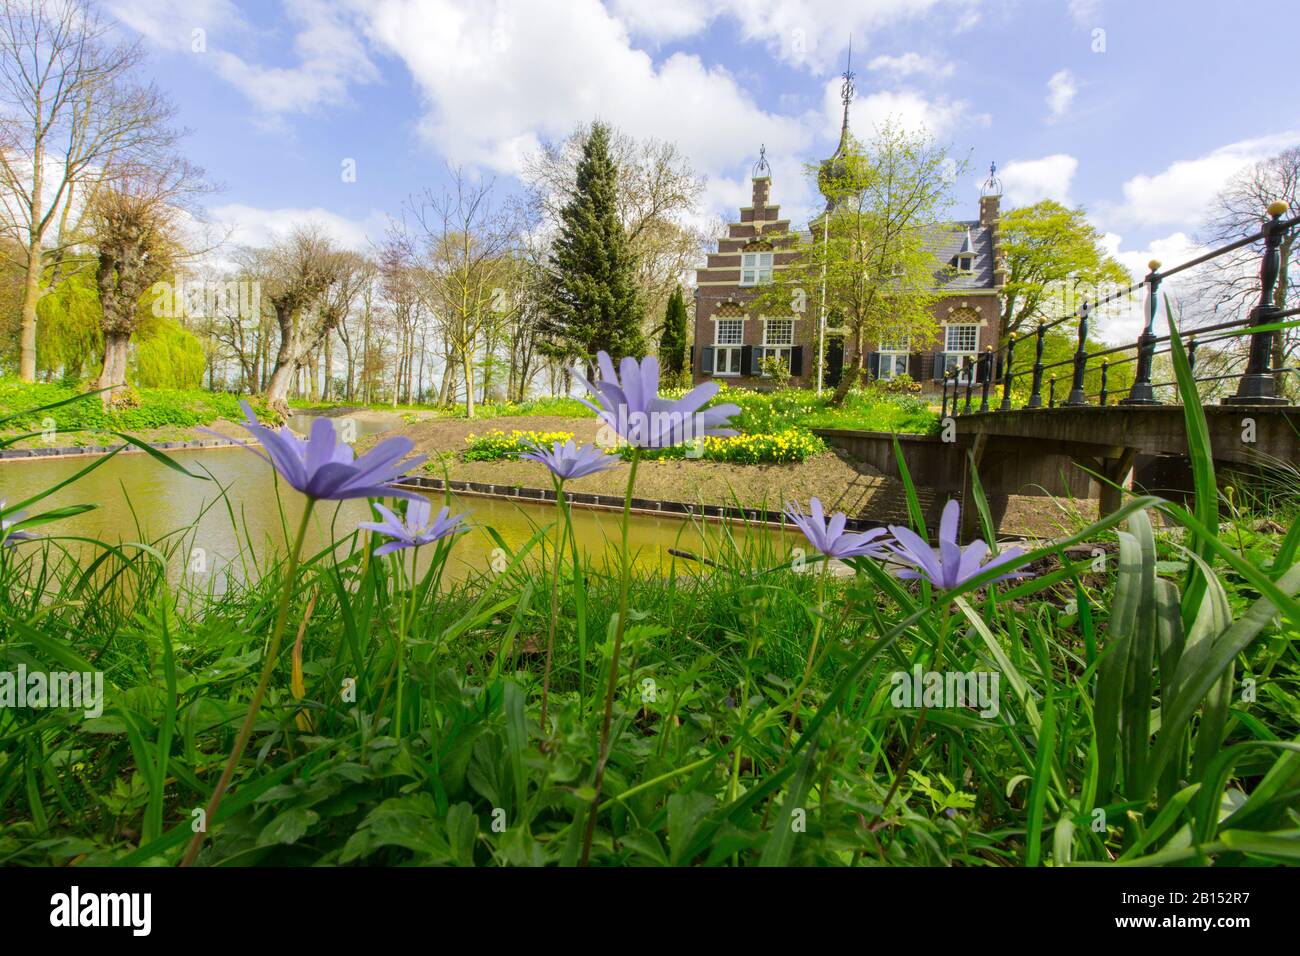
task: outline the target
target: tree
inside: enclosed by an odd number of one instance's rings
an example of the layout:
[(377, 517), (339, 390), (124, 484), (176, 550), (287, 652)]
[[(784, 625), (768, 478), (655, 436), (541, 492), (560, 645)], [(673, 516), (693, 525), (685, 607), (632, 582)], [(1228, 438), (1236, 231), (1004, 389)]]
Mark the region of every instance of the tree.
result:
[(167, 320), (151, 335), (141, 338), (136, 350), (136, 379), (141, 386), (164, 388), (195, 388), (200, 387), (207, 362), (202, 343), (189, 331), (175, 321)]
[(433, 314), (452, 356), (459, 364), (464, 386), (467, 417), (475, 416), (475, 365), (490, 333), (517, 304), (508, 293), (518, 230), (512, 209), (493, 205), (493, 181), (471, 186), (460, 169), (453, 170), (453, 187), (436, 196), (429, 192), (412, 209), (423, 237), (423, 256), (420, 262), (417, 289), (429, 312)]
[(687, 330), (687, 312), (681, 288), (679, 285), (668, 300), (661, 337), (659, 342), (658, 355), (665, 380), (675, 384), (680, 380), (686, 366)]
[[(674, 143), (651, 139), (639, 140), (614, 128), (607, 128), (608, 152), (616, 170), (617, 184), (615, 206), (635, 262), (636, 283), (648, 324), (663, 313), (674, 290), (699, 261), (714, 231), (700, 221), (699, 208), (706, 185)], [(545, 142), (539, 151), (527, 159), (523, 172), (532, 214), (550, 232), (559, 232), (593, 126), (583, 125), (559, 143)], [(647, 335), (659, 331), (646, 328)]]
[(82, 214), (93, 206), (99, 190), (173, 143), (177, 135), (166, 127), (174, 107), (153, 87), (132, 82), (142, 54), (137, 44), (116, 42), (112, 26), (85, 0), (0, 0), (0, 185), (0, 227), (11, 240), (24, 276), (20, 323), (20, 376), (29, 382), (35, 377), (38, 303), (66, 277), (67, 255), (81, 240), (79, 227)]
[(868, 342), (909, 341), (915, 350), (935, 339), (938, 330), (931, 308), (938, 295), (936, 277), (940, 269), (927, 241), (947, 206), (950, 187), (962, 168), (949, 160), (945, 150), (922, 133), (913, 133), (890, 121), (879, 126), (865, 147), (846, 134), (835, 159), (810, 170), (828, 201), (828, 211), (809, 227), (814, 241), (797, 245), (797, 236), (786, 237), (800, 253), (789, 266), (775, 271), (773, 284), (764, 287), (754, 299), (760, 309), (770, 314), (801, 312), (801, 302), (825, 280), (827, 315), (836, 316), (846, 332), (844, 372), (831, 403), (841, 404), (863, 373)]
[(1011, 210), (1000, 218), (1001, 246), (1007, 278), (1003, 293), (1001, 323), (1003, 342), (1008, 334), (1020, 334), (1039, 322), (1058, 318), (1062, 291), (1074, 292), (1080, 288), (1096, 290), (1105, 285), (1126, 286), (1133, 280), (1126, 269), (1103, 251), (1100, 233), (1088, 222), (1082, 209), (1070, 209), (1052, 200), (1044, 200), (1032, 206)]
[(201, 171), (174, 157), (163, 166), (135, 168), (131, 174), (101, 187), (91, 204), (90, 215), (93, 226), (93, 243), (97, 256), (97, 285), (104, 341), (104, 357), (98, 385), (102, 390), (105, 405), (119, 397), (119, 388), (125, 385), (129, 343), (140, 324), (144, 296), (176, 266), (181, 246), (178, 231), (180, 204), (200, 187)]
[[(1228, 243), (1258, 231), (1266, 217), (1266, 206), (1279, 199), (1288, 203), (1291, 216), (1300, 213), (1300, 147), (1295, 147), (1252, 165), (1236, 175), (1217, 196), (1204, 230), (1205, 241), (1211, 244)], [(1257, 306), (1260, 293), (1259, 273), (1262, 242), (1217, 257), (1208, 263), (1203, 288), (1218, 309), (1241, 310)], [(1290, 282), (1290, 269), (1300, 264), (1300, 244), (1297, 230), (1284, 234), (1279, 250), (1281, 265), (1272, 304), (1281, 309), (1294, 308), (1300, 298), (1300, 288)], [(1271, 365), (1275, 368), (1286, 367), (1300, 351), (1300, 330), (1290, 329), (1274, 335)], [(1280, 376), (1279, 387), (1295, 389), (1296, 376)]]
[(560, 230), (550, 255), (549, 312), (542, 331), (555, 345), (581, 356), (590, 370), (597, 351), (605, 351), (615, 358), (644, 355), (645, 342), (642, 330), (643, 309), (637, 288), (635, 259), (618, 212), (618, 174), (609, 151), (610, 129), (599, 121), (593, 125), (576, 172), (574, 186), (560, 212)]
[(326, 292), (335, 281), (340, 255), (323, 231), (314, 226), (297, 226), (289, 235), (270, 250), (271, 278), (266, 294), (274, 314), (280, 340), (266, 390), (267, 404), (286, 419), (291, 414), (287, 402), (290, 387), (300, 370), (331, 330), (329, 321), (337, 319), (337, 313), (312, 314)]

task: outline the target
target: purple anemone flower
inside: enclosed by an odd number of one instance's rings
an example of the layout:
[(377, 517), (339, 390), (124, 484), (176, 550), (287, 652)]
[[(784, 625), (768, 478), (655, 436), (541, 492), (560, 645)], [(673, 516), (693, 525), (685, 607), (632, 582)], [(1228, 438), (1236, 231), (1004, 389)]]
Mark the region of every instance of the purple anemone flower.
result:
[[(24, 519), (26, 512), (14, 511), (0, 518), (0, 541), (3, 541), (4, 546), (13, 547), (20, 541), (31, 540), (38, 536), (25, 531), (10, 531), (9, 529)], [(3, 514), (6, 503), (6, 499), (0, 499), (0, 514)]]
[(811, 515), (804, 515), (795, 503), (787, 503), (786, 516), (799, 527), (811, 544), (819, 551), (828, 557), (840, 559), (860, 556), (883, 557), (886, 552), (886, 543), (881, 540), (887, 533), (883, 527), (860, 533), (845, 533), (847, 518), (843, 512), (835, 512), (827, 522), (818, 497), (812, 497), (809, 502)]
[(678, 400), (658, 398), (659, 365), (655, 356), (646, 357), (639, 363), (633, 357), (623, 357), (620, 368), (621, 376), (616, 373), (608, 352), (600, 351), (597, 356), (601, 378), (594, 385), (579, 374), (579, 378), (600, 403), (599, 407), (583, 399), (579, 399), (631, 446), (651, 449), (672, 447), (707, 436), (726, 437), (736, 435), (736, 431), (727, 427), (730, 417), (739, 413), (739, 407), (731, 403), (700, 410), (720, 389), (716, 382), (702, 383)]
[(266, 454), (245, 443), (240, 444), (267, 460), (291, 486), (313, 499), (338, 500), (373, 497), (401, 497), (416, 500), (424, 500), (421, 494), (392, 487), (390, 483), (399, 479), (425, 459), (424, 454), (403, 460), (414, 446), (408, 438), (397, 436), (388, 438), (359, 458), (355, 458), (352, 448), (338, 439), (332, 422), (324, 418), (314, 419), (308, 439), (299, 438), (285, 425), (277, 432), (259, 423), (248, 404), (241, 400), (240, 405), (247, 419), (243, 426), (259, 440)]
[(594, 446), (577, 446), (572, 439), (562, 443), (557, 441), (549, 448), (533, 443), (533, 451), (521, 454), (520, 458), (535, 461), (544, 465), (561, 481), (579, 478), (615, 467), (617, 460)]
[[(956, 588), (985, 570), (1015, 561), (1025, 553), (1023, 548), (1012, 546), (984, 563), (990, 549), (986, 541), (978, 540), (963, 548), (957, 543), (960, 509), (957, 500), (949, 500), (942, 512), (939, 532), (939, 546), (936, 550), (912, 530), (899, 526), (889, 527), (897, 542), (892, 552), (913, 568), (895, 572), (899, 578), (912, 579), (924, 578), (937, 588), (948, 589)], [(1029, 576), (1027, 572), (1013, 572), (994, 578), (994, 582)]]
[(407, 548), (417, 548), (455, 534), (469, 530), (463, 523), (465, 515), (461, 514), (449, 519), (449, 508), (444, 506), (431, 522), (430, 517), (432, 509), (428, 499), (419, 497), (409, 501), (404, 518), (381, 504), (374, 505), (384, 518), (382, 522), (359, 522), (359, 527), (371, 530), (394, 539), (375, 548), (374, 555), (379, 556)]

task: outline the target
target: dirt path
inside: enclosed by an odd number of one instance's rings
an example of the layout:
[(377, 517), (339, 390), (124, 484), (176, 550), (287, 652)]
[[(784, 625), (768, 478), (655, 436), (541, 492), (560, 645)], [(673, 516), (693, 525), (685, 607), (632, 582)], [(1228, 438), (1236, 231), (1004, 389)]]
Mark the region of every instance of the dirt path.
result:
[[(876, 470), (833, 449), (799, 464), (747, 465), (701, 461), (644, 461), (639, 468), (635, 495), (641, 498), (700, 504), (733, 504), (779, 510), (789, 501), (798, 501), (805, 509), (810, 498), (816, 495), (827, 510), (842, 510), (850, 516), (884, 522), (907, 522), (906, 494), (901, 481), (883, 476)], [(428, 474), (453, 480), (537, 488), (550, 488), (550, 477), (543, 466), (530, 461), (465, 462), (461, 459), (468, 435), (499, 431), (570, 431), (579, 443), (594, 442), (598, 424), (593, 418), (533, 416), (484, 420), (444, 419), (426, 421), (385, 432), (383, 436), (404, 435), (413, 441), (417, 451), (429, 455)], [(1009, 503), (999, 529), (1003, 534), (1054, 537), (1073, 527), (1074, 517), (1057, 502), (1047, 497), (1015, 496)], [(630, 465), (620, 462), (615, 468), (568, 483), (572, 491), (619, 496), (624, 493)], [(917, 490), (928, 513), (935, 514), (942, 505), (929, 490)]]

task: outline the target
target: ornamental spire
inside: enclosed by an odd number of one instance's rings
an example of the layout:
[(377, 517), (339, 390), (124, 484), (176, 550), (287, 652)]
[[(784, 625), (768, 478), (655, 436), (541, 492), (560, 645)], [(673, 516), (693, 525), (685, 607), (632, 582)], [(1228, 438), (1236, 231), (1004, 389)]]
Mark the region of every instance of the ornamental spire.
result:
[(856, 92), (854, 82), (855, 75), (851, 68), (852, 40), (850, 34), (846, 68), (842, 75), (841, 93), (841, 99), (843, 106), (843, 116), (841, 142), (842, 146), (848, 134), (849, 120), (849, 106)]

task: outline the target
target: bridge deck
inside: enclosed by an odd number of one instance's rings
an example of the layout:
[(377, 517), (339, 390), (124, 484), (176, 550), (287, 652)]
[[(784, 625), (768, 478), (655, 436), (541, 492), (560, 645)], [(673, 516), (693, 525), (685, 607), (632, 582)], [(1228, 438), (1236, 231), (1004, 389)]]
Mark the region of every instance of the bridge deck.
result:
[[(1182, 406), (1111, 406), (999, 411), (956, 416), (956, 434), (965, 440), (980, 437), (1027, 441), (1024, 451), (1090, 455), (1103, 458), (1117, 457), (1124, 448), (1143, 455), (1188, 455), (1188, 445)], [(1262, 455), (1300, 463), (1300, 408), (1268, 406), (1213, 406), (1204, 406), (1215, 460), (1239, 464), (1256, 463)], [(999, 441), (998, 445), (1013, 454), (1018, 446)]]

